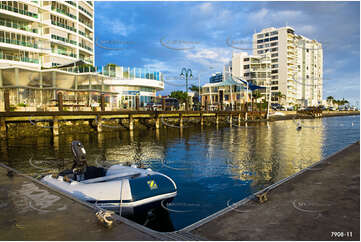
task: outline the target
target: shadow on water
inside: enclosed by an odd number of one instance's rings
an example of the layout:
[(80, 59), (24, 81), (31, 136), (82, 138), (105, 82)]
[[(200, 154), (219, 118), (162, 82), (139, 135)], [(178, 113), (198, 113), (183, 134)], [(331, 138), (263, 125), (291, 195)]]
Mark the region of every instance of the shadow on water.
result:
[[(167, 231), (178, 230), (218, 211), (236, 202), (261, 189), (297, 172), (322, 159), (358, 140), (360, 127), (359, 116), (349, 116), (318, 119), (300, 120), (288, 120), (269, 123), (258, 123), (250, 124), (246, 127), (238, 127), (234, 125), (205, 127), (201, 128), (196, 126), (182, 129), (168, 127), (157, 130), (135, 130), (132, 134), (128, 131), (111, 130), (100, 134), (92, 133), (72, 133), (54, 138), (45, 136), (17, 138), (0, 141), (0, 160), (12, 167), (28, 174), (36, 174), (54, 170), (60, 170), (71, 167), (72, 159), (70, 144), (72, 140), (80, 140), (86, 148), (89, 164), (106, 166), (120, 163), (139, 164), (165, 174), (172, 178), (177, 185), (178, 193), (174, 200), (168, 204), (167, 209), (158, 208), (148, 214), (132, 219), (138, 222), (158, 231)], [(296, 130), (300, 124), (302, 129)]]

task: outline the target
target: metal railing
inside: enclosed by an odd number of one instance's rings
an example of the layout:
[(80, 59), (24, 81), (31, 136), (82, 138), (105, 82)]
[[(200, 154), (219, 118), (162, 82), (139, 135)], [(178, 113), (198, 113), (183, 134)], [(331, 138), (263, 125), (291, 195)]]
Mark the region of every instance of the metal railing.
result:
[(91, 40), (93, 40), (93, 38), (91, 36), (87, 35), (83, 32), (80, 30), (78, 30), (78, 33), (87, 38)]
[(89, 16), (92, 18), (93, 18), (93, 15), (90, 13), (85, 9), (79, 5), (78, 8), (84, 12)]
[(79, 22), (80, 22), (92, 29), (92, 25), (85, 21), (80, 18), (79, 17)]
[(51, 23), (54, 25), (70, 30), (74, 32), (77, 32), (77, 29), (66, 25), (62, 23), (52, 20), (51, 19)]
[(93, 50), (92, 48), (85, 45), (86, 44), (79, 43), (79, 46), (90, 51), (94, 51)]
[(62, 41), (68, 43), (75, 45), (77, 45), (77, 42), (76, 41), (65, 38), (52, 34), (51, 33), (51, 38), (54, 39)]
[(30, 63), (39, 64), (39, 59), (35, 59), (31, 58), (18, 56), (6, 54), (0, 53), (0, 59), (15, 61), (25, 62)]
[(69, 53), (65, 51), (60, 49), (56, 49), (52, 48), (52, 53), (59, 54), (72, 57), (75, 58), (76, 58), (76, 54), (72, 53)]
[(24, 15), (29, 16), (34, 18), (38, 18), (38, 14), (34, 13), (24, 10), (20, 9), (10, 6), (9, 6), (5, 4), (0, 4), (0, 9), (4, 9), (5, 10), (10, 11)]
[(52, 6), (51, 10), (52, 8), (52, 10), (65, 15), (72, 18), (76, 20), (76, 16), (72, 14), (69, 14), (71, 13), (65, 11), (62, 9), (57, 8)]
[(0, 37), (0, 42), (10, 44), (18, 45), (27, 47), (38, 48), (37, 44), (25, 41), (21, 41), (12, 39), (4, 38)]
[(32, 29), (27, 26), (28, 25), (23, 24), (13, 21), (6, 20), (4, 19), (0, 19), (0, 25), (3, 26), (16, 29), (22, 30), (35, 33), (38, 33), (38, 29)]

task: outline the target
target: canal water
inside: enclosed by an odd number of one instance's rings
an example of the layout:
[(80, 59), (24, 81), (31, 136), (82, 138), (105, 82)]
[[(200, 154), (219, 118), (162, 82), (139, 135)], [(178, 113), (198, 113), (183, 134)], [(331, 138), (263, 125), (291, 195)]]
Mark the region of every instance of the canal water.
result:
[[(72, 140), (80, 140), (85, 145), (87, 152), (87, 158), (90, 164), (106, 166), (121, 163), (133, 163), (140, 164), (170, 176), (176, 182), (178, 189), (178, 195), (168, 206), (168, 211), (160, 216), (157, 222), (152, 223), (141, 219), (137, 221), (157, 230), (164, 231), (181, 229), (226, 207), (265, 187), (297, 172), (360, 139), (360, 116), (345, 116), (318, 119), (277, 121), (275, 122), (250, 124), (246, 127), (229, 126), (209, 127), (191, 127), (181, 130), (174, 127), (163, 128), (158, 131), (152, 129), (135, 131), (131, 134), (127, 131), (120, 131), (114, 128), (111, 132), (104, 133), (76, 134), (62, 135), (54, 139), (50, 137), (25, 137), (0, 141), (0, 160), (10, 166), (31, 175), (47, 172), (51, 170), (71, 167), (72, 159), (70, 144)], [(302, 126), (302, 130), (297, 130), (298, 125)]]

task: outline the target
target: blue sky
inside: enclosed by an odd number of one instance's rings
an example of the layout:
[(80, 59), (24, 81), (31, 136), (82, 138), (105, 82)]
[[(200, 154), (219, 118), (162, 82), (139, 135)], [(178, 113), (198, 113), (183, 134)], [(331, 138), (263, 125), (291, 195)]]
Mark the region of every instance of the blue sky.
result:
[[(281, 27), (287, 24), (295, 29), (296, 33), (318, 41), (323, 44), (324, 63), (324, 100), (329, 94), (338, 99), (345, 97), (353, 104), (360, 99), (360, 9), (359, 2), (103, 2), (95, 1), (95, 10), (96, 66), (112, 63), (128, 67), (145, 67), (164, 72), (166, 77), (165, 88), (160, 94), (167, 94), (173, 90), (184, 89), (184, 80), (176, 79), (183, 67), (191, 68), (195, 76), (200, 75), (201, 84), (207, 83), (211, 73), (222, 71), (223, 65), (231, 59), (232, 53), (242, 51), (227, 44), (227, 40), (235, 41), (240, 48), (251, 49), (253, 33), (267, 27)], [(198, 80), (191, 80), (190, 84), (198, 84)]]

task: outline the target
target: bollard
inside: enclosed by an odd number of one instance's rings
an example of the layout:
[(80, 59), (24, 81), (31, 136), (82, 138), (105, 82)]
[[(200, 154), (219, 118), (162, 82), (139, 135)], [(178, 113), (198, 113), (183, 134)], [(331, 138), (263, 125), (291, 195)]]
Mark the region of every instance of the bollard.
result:
[(58, 92), (57, 97), (58, 101), (57, 99), (58, 103), (57, 101), (58, 107), (58, 109), (61, 113), (63, 110), (63, 96), (62, 92)]
[(179, 119), (180, 117), (179, 124), (179, 125), (182, 130), (183, 126), (183, 115), (181, 114), (179, 114)]
[(204, 124), (204, 120), (202, 112), (200, 115), (200, 123), (202, 127)]

